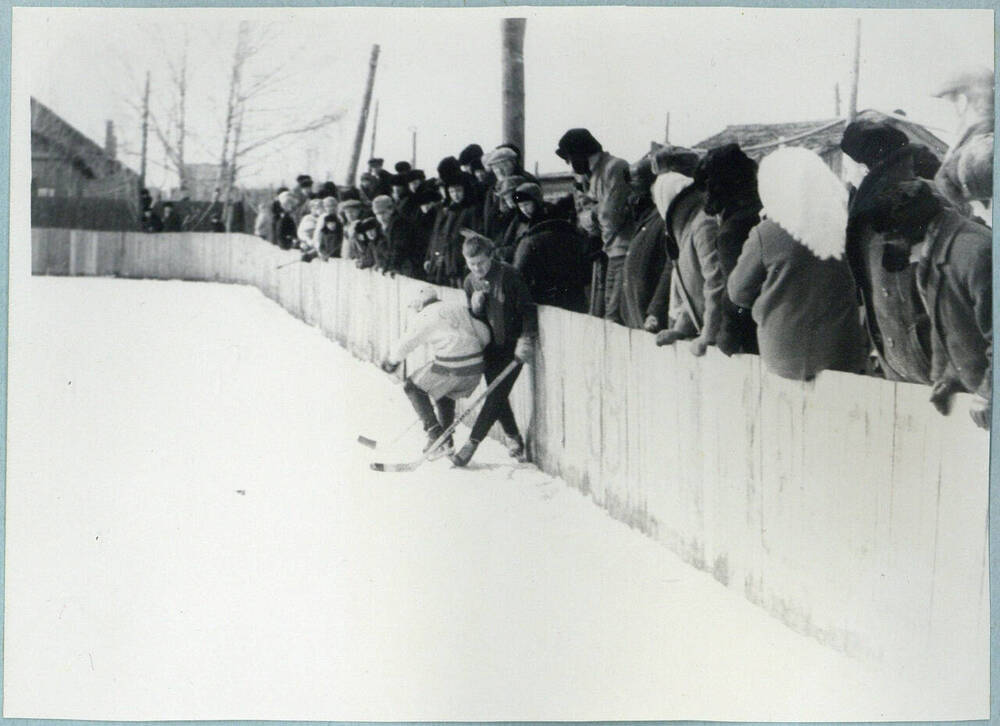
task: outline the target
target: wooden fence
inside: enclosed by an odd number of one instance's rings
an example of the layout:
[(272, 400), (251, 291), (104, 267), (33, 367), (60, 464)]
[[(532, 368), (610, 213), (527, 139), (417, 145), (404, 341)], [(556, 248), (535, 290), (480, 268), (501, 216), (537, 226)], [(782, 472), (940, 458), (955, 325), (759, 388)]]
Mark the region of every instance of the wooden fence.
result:
[[(988, 435), (973, 426), (966, 413), (969, 397), (959, 396), (951, 416), (942, 418), (929, 404), (927, 387), (827, 371), (808, 384), (770, 376), (753, 355), (727, 359), (712, 348), (704, 358), (694, 358), (685, 346), (656, 348), (652, 335), (554, 308), (541, 308), (538, 361), (520, 377), (511, 398), (517, 416), (530, 433), (530, 447), (538, 466), (585, 492), (613, 516), (642, 531), (797, 630), (850, 653), (914, 667), (928, 665), (945, 673), (951, 664), (988, 663)], [(406, 323), (406, 305), (420, 283), (401, 277), (389, 278), (339, 260), (275, 267), (296, 257), (249, 235), (120, 233), (33, 229), (32, 273), (214, 281), (253, 285), (297, 317), (320, 328), (362, 360), (379, 361)], [(442, 290), (443, 298), (462, 296), (457, 290)]]

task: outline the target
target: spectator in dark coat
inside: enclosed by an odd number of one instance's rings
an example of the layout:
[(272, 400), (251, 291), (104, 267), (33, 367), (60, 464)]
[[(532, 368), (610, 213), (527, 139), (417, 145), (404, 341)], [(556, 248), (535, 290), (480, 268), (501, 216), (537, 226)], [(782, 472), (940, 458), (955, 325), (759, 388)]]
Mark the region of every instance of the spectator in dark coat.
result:
[[(383, 186), (378, 176), (365, 172), (359, 178), (359, 188), (361, 195), (361, 200), (366, 203), (370, 204), (373, 199), (383, 193), (382, 188)], [(391, 188), (386, 180), (384, 193), (391, 194)]]
[(630, 328), (643, 328), (649, 317), (666, 320), (667, 309), (665, 305), (657, 309), (650, 309), (654, 292), (668, 262), (664, 241), (665, 230), (663, 217), (659, 213), (652, 199), (651, 188), (655, 180), (649, 157), (645, 157), (629, 167), (629, 180), (631, 191), (628, 202), (635, 230), (628, 246), (623, 273), (624, 322)]
[(864, 365), (865, 349), (852, 277), (844, 259), (845, 235), (847, 216), (847, 190), (817, 154), (799, 147), (785, 147), (770, 154), (760, 163), (759, 190), (768, 217), (752, 229), (726, 285), (732, 302), (753, 312), (762, 360), (770, 371), (786, 379), (809, 380), (825, 369), (860, 372)]
[(377, 157), (373, 157), (367, 161), (368, 173), (375, 178), (375, 185), (372, 191), (373, 192), (369, 199), (374, 199), (375, 196), (383, 195), (391, 195), (391, 183), (390, 185), (391, 174), (384, 168), (384, 159)]
[(182, 223), (180, 215), (176, 211), (174, 203), (168, 201), (163, 204), (163, 212), (162, 223), (164, 232), (180, 232), (182, 229)]
[(932, 180), (937, 169), (936, 160), (925, 148), (910, 143), (903, 132), (884, 122), (861, 120), (847, 126), (840, 145), (845, 154), (870, 169), (850, 201), (847, 231), (846, 257), (863, 303), (864, 320), (872, 351), (884, 376), (890, 380), (930, 384), (930, 322), (916, 289), (916, 262), (886, 267), (883, 263), (887, 240), (875, 227), (886, 199), (899, 184), (921, 177)]
[(330, 213), (323, 216), (322, 224), (318, 231), (318, 251), (321, 257), (325, 260), (332, 257), (337, 258), (341, 256), (343, 240), (343, 228), (337, 213)]
[(381, 231), (377, 220), (373, 217), (367, 217), (357, 221), (354, 231), (355, 255), (355, 265), (360, 269), (366, 269), (378, 266), (381, 241)]
[(588, 263), (583, 257), (578, 233), (568, 222), (553, 217), (544, 202), (541, 189), (537, 184), (526, 182), (514, 191), (513, 200), (527, 223), (525, 231), (518, 237), (513, 265), (521, 274), (535, 303), (559, 307), (576, 312), (586, 312), (585, 286), (588, 274)]
[(413, 274), (420, 279), (426, 279), (426, 270), (424, 266), (439, 210), (441, 206), (442, 199), (435, 183), (429, 181), (424, 183), (409, 196), (408, 201), (414, 205), (415, 210), (410, 222), (414, 237), (413, 244), (414, 254), (419, 253), (418, 265)]
[[(586, 179), (585, 203), (578, 212), (580, 226), (588, 233), (600, 233), (607, 265), (604, 275), (604, 318), (623, 324), (622, 280), (625, 258), (634, 229), (634, 224), (627, 205), (629, 191), (627, 162), (609, 154), (587, 129), (577, 128), (568, 131), (560, 138), (556, 154), (571, 166), (574, 173)], [(596, 279), (591, 286), (599, 287)]]
[(516, 217), (517, 210), (501, 200), (500, 187), (506, 178), (517, 177), (520, 183), (527, 181), (538, 183), (537, 179), (523, 170), (520, 160), (520, 153), (513, 144), (498, 147), (482, 158), (489, 184), (484, 197), (483, 208), (483, 226), (482, 233), (496, 242), (508, 227), (512, 218)]
[(163, 224), (160, 218), (151, 207), (149, 207), (143, 210), (141, 223), (143, 232), (152, 233), (158, 233), (163, 231)]
[(294, 215), (297, 198), (292, 192), (286, 191), (280, 194), (278, 199), (280, 209), (275, 221), (275, 232), (274, 236), (275, 242), (281, 249), (288, 250), (295, 246), (297, 239), (297, 225)]
[[(717, 216), (719, 227), (717, 238), (718, 257), (724, 276), (728, 277), (735, 266), (750, 229), (758, 223), (761, 204), (758, 194), (756, 177), (757, 165), (735, 144), (728, 144), (708, 151), (695, 170), (695, 178), (706, 190), (705, 212)], [(719, 349), (727, 355), (757, 352), (756, 326), (748, 311), (733, 304), (724, 292), (722, 304), (722, 319), (717, 342)]]
[(412, 226), (398, 212), (391, 198), (381, 195), (373, 201), (373, 210), (381, 228), (385, 252), (382, 267), (385, 272), (393, 275), (397, 273), (416, 278), (418, 269), (422, 274), (423, 250), (418, 249)]
[(931, 400), (942, 413), (948, 413), (952, 394), (959, 390), (977, 395), (971, 418), (982, 428), (989, 428), (992, 385), (992, 234), (989, 228), (960, 214), (941, 198), (931, 183), (921, 180), (899, 182), (881, 198), (874, 224), (887, 241), (883, 264), (900, 268), (916, 258), (916, 284), (930, 321), (931, 380), (933, 385)]
[(518, 237), (527, 230), (527, 222), (519, 212), (513, 197), (517, 188), (528, 181), (525, 177), (515, 175), (504, 178), (497, 186), (495, 191), (501, 210), (501, 215), (497, 220), (506, 222), (493, 238), (497, 258), (512, 265)]
[(428, 248), (425, 266), (430, 283), (459, 287), (466, 272), (461, 251), (463, 242), (462, 229), (478, 230), (480, 226), (479, 211), (473, 197), (471, 177), (462, 172), (455, 157), (446, 157), (438, 167), (438, 175), (450, 201), (438, 213)]
[(341, 217), (343, 228), (343, 239), (341, 257), (345, 259), (360, 259), (363, 245), (359, 239), (360, 237), (357, 227), (359, 221), (365, 217), (366, 209), (360, 200), (348, 198), (341, 202), (338, 206), (338, 212)]

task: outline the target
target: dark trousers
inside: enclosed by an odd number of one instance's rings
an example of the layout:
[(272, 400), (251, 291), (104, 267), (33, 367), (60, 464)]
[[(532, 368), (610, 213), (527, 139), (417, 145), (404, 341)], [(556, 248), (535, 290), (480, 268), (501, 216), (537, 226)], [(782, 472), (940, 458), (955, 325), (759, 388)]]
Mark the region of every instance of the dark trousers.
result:
[(446, 396), (432, 403), (428, 394), (407, 379), (404, 385), (404, 391), (422, 421), (424, 430), (428, 431), (437, 425), (446, 430), (454, 422), (455, 414), (455, 400)]
[[(470, 439), (479, 442), (483, 440), (495, 422), (499, 421), (504, 432), (510, 437), (519, 437), (519, 432), (516, 421), (508, 400), (509, 395), (522, 367), (519, 363), (515, 368), (486, 398), (472, 428)], [(510, 362), (514, 360), (513, 353), (509, 351), (489, 351), (485, 353), (484, 368), (484, 376), (488, 384), (498, 377)]]
[(605, 295), (604, 318), (624, 325), (624, 297), (623, 292), (625, 256), (619, 256), (608, 259), (607, 264), (605, 282)]

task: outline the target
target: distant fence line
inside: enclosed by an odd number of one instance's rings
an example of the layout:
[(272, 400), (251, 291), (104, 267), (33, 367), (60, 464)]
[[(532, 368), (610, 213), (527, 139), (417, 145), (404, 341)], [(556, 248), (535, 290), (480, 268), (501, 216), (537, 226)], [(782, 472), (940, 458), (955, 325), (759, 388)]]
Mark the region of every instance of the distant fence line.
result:
[[(973, 659), (988, 668), (988, 435), (974, 427), (965, 412), (970, 398), (960, 395), (949, 418), (938, 415), (928, 401), (930, 388), (829, 371), (804, 384), (767, 374), (756, 356), (725, 357), (715, 349), (697, 359), (684, 346), (657, 348), (651, 335), (588, 316), (542, 307), (537, 364), (518, 381), (511, 399), (518, 421), (529, 428), (533, 458), (543, 470), (563, 477), (615, 517), (635, 527), (796, 629), (847, 652), (901, 664), (942, 668)], [(301, 320), (318, 327), (364, 361), (381, 360), (406, 323), (407, 304), (421, 283), (403, 277), (389, 278), (341, 260), (275, 267), (295, 257), (249, 235), (102, 233), (60, 229), (32, 229), (32, 273), (54, 275), (116, 275), (121, 277), (212, 281), (253, 285)], [(463, 295), (459, 290), (443, 289), (445, 299)]]
[[(31, 200), (31, 213), (32, 227), (55, 228), (100, 231), (136, 231), (140, 229), (138, 202), (119, 198), (61, 197), (33, 196)], [(212, 212), (222, 213), (222, 204), (205, 201), (183, 200), (174, 202), (176, 212), (183, 222), (185, 231), (196, 232), (212, 232)], [(233, 230), (252, 233), (255, 215), (242, 201), (232, 204), (232, 215), (231, 226)], [(153, 205), (154, 212), (162, 218), (163, 202)]]

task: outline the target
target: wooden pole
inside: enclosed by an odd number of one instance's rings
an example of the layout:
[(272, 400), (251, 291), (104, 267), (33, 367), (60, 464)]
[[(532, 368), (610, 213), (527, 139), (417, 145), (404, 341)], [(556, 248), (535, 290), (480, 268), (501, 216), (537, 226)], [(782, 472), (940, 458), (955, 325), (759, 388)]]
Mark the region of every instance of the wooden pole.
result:
[(410, 127), (411, 137), (411, 166), (416, 169), (417, 166), (417, 127)]
[(851, 85), (847, 121), (849, 123), (853, 121), (857, 114), (858, 89), (859, 83), (860, 57), (861, 33), (861, 19), (857, 18), (855, 22), (855, 38), (853, 64), (851, 79)]
[(668, 145), (670, 144), (669, 138), (670, 132), (670, 112), (668, 111), (666, 115), (664, 141), (664, 143)]
[(380, 48), (376, 43), (372, 48), (369, 66), (369, 71), (363, 103), (359, 117), (351, 159), (345, 183), (349, 186), (354, 185), (363, 143), (368, 114), (374, 83)]
[(502, 63), (503, 73), (502, 92), (503, 114), (503, 139), (505, 143), (515, 143), (521, 150), (523, 156), (525, 149), (525, 105), (524, 82), (524, 64), (523, 49), (526, 18), (505, 18), (502, 22)]
[(370, 147), (370, 158), (375, 157), (376, 145), (376, 139), (378, 126), (379, 108), (379, 100), (376, 99), (374, 110), (372, 125), (372, 129)]
[(143, 100), (141, 143), (140, 178), (140, 190), (146, 188), (147, 150), (148, 152), (148, 126), (149, 106), (150, 84), (150, 72), (147, 70)]
[(835, 111), (834, 116), (839, 118), (841, 115), (841, 98), (840, 94), (839, 83), (835, 83), (834, 92), (835, 107)]

